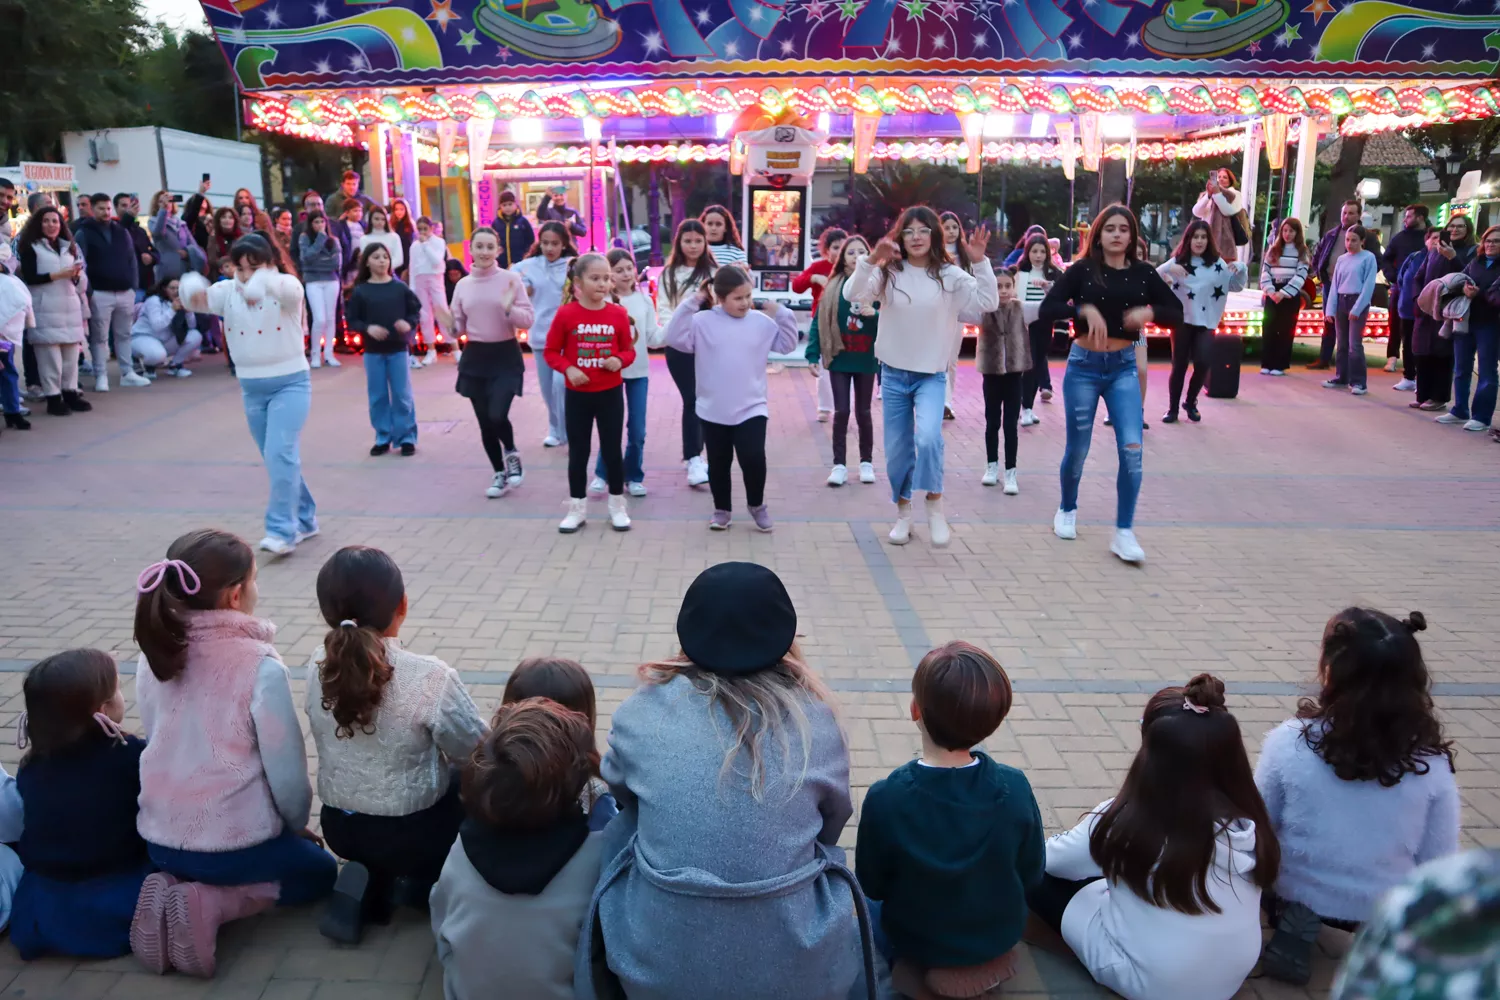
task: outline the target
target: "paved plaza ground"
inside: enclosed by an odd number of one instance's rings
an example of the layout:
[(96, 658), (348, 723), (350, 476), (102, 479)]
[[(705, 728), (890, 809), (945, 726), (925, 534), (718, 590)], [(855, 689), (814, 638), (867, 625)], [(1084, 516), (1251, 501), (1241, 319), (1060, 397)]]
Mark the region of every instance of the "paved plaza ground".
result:
[[(758, 560), (780, 573), (799, 608), (802, 649), (838, 692), (857, 794), (918, 751), (907, 713), (909, 671), (931, 645), (962, 637), (995, 651), (1015, 682), (1015, 710), (987, 747), (1002, 761), (1026, 770), (1053, 833), (1114, 791), (1138, 743), (1137, 722), (1148, 693), (1207, 669), (1223, 677), (1252, 751), (1310, 682), (1326, 617), (1350, 603), (1426, 613), (1432, 628), (1422, 636), (1448, 732), (1457, 742), (1465, 844), (1500, 847), (1500, 677), (1496, 667), (1495, 571), (1500, 551), (1500, 445), (1409, 411), (1391, 376), (1373, 372), (1367, 398), (1321, 390), (1315, 372), (1277, 380), (1246, 371), (1239, 400), (1202, 402), (1203, 424), (1161, 425), (1167, 370), (1153, 365), (1138, 532), (1149, 561), (1137, 569), (1109, 555), (1116, 463), (1112, 433), (1100, 423), (1081, 495), (1079, 540), (1063, 543), (1050, 532), (1063, 439), (1060, 402), (1040, 407), (1041, 425), (1021, 431), (1019, 497), (983, 488), (982, 401), (972, 364), (960, 368), (957, 422), (947, 423), (947, 499), (954, 544), (938, 552), (920, 538), (904, 549), (884, 543), (892, 509), (877, 439), (878, 485), (826, 488), (830, 426), (816, 422), (814, 383), (804, 369), (771, 376), (769, 503), (777, 530), (708, 533), (709, 495), (686, 487), (677, 457), (679, 400), (660, 358), (652, 358), (646, 499), (632, 501), (633, 531), (610, 533), (599, 501), (581, 535), (556, 533), (566, 494), (566, 450), (543, 450), (544, 416), (532, 373), (514, 414), (527, 468), (526, 485), (500, 501), (482, 496), (490, 477), (467, 402), (453, 393), (454, 367), (448, 359), (414, 375), (422, 435), (417, 456), (372, 458), (360, 362), (313, 372), (313, 410), (302, 444), (307, 480), (320, 505), (321, 535), (284, 560), (261, 559), (261, 612), (279, 625), (278, 644), (301, 696), (306, 661), (325, 630), (314, 599), (314, 574), (336, 547), (357, 542), (386, 548), (403, 568), (412, 607), (402, 640), (457, 667), (485, 713), (496, 707), (507, 671), (523, 656), (554, 654), (582, 660), (601, 688), (600, 740), (640, 661), (675, 653), (674, 623), (685, 586), (706, 566), (728, 559)], [(96, 411), (63, 419), (34, 415), (35, 430), (0, 438), (0, 760), (14, 771), (22, 671), (39, 657), (78, 644), (113, 650), (133, 673), (132, 619), (135, 575), (185, 529), (214, 524), (258, 540), (266, 484), (223, 359), (207, 358), (194, 378), (91, 397)], [(442, 979), (424, 918), (407, 912), (356, 949), (334, 946), (317, 935), (313, 911), (290, 911), (242, 922), (220, 936), (220, 977), (209, 983), (147, 975), (133, 961), (20, 963), (8, 941), (0, 946), (0, 995), (8, 998), (439, 999)], [(1104, 996), (1077, 964), (1032, 952), (1010, 994), (1051, 998)], [(1325, 930), (1312, 989), (1297, 991), (1252, 978), (1241, 998), (1323, 997), (1349, 936)]]

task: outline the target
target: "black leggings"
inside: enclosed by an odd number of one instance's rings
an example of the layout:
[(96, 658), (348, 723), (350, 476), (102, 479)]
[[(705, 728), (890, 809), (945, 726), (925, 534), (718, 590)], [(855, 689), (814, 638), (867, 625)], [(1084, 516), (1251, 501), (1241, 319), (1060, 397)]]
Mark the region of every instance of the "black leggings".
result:
[(764, 490), (767, 474), (765, 448), (767, 416), (752, 417), (736, 425), (717, 424), (706, 420), (700, 421), (707, 452), (709, 483), (715, 510), (732, 511), (731, 466), (736, 456), (744, 481), (748, 506), (754, 508), (764, 505)]
[(1049, 390), (1053, 389), (1048, 362), (1048, 354), (1053, 336), (1053, 327), (1050, 322), (1038, 320), (1028, 325), (1028, 331), (1033, 362), (1032, 368), (1025, 373), (1022, 382), (1022, 396), (1024, 409), (1033, 409), (1038, 389), (1045, 388)]
[(367, 898), (376, 898), (389, 892), (390, 882), (397, 877), (407, 877), (427, 886), (436, 882), (464, 818), (464, 811), (459, 798), (459, 780), (454, 773), (446, 794), (430, 808), (404, 816), (383, 816), (348, 812), (325, 805), (321, 811), (322, 833), (329, 849), (342, 858), (365, 865), (370, 871), (373, 887), (380, 887), (379, 893), (367, 893)]
[(679, 392), (682, 402), (681, 429), (683, 460), (696, 457), (702, 453), (704, 446), (704, 434), (696, 410), (696, 372), (694, 355), (668, 347), (665, 352), (669, 372)]
[(834, 401), (834, 413), (832, 435), (833, 464), (845, 466), (847, 455), (847, 436), (850, 417), (850, 391), (852, 385), (861, 462), (871, 462), (873, 458), (873, 425), (871, 410), (875, 379), (875, 373), (855, 373), (828, 371)]
[(569, 445), (568, 474), (571, 499), (585, 499), (594, 426), (597, 421), (601, 456), (604, 463), (609, 495), (623, 496), (624, 486), (622, 443), (625, 411), (623, 384), (600, 391), (581, 391), (568, 387), (565, 396), (565, 424)]
[(515, 451), (513, 429), (508, 417), (510, 406), (515, 398), (513, 394), (504, 394), (498, 399), (492, 394), (487, 397), (471, 397), (470, 401), (478, 423), (482, 444), (491, 463), (493, 471), (498, 472), (505, 470), (505, 455), (507, 451)]
[(983, 374), (983, 391), (986, 424), (984, 438), (988, 463), (998, 462), (999, 433), (1003, 424), (1005, 449), (1005, 470), (1016, 468), (1018, 440), (1018, 422), (1021, 403), (1023, 377), (1025, 373)]
[(1072, 898), (1087, 885), (1100, 879), (1096, 877), (1077, 881), (1067, 880), (1045, 873), (1041, 881), (1027, 893), (1026, 899), (1029, 910), (1051, 929), (1060, 933), (1063, 915)]
[(41, 384), (34, 346), (29, 339), (23, 341), (21, 359), (25, 372), (26, 387), (36, 386), (40, 388)]
[(1214, 337), (1214, 331), (1206, 327), (1184, 324), (1172, 331), (1172, 367), (1169, 382), (1170, 411), (1176, 413), (1182, 398), (1183, 384), (1190, 361), (1193, 369), (1188, 385), (1186, 406), (1193, 407), (1206, 379), (1210, 362), (1210, 353)]
[(1293, 344), (1302, 304), (1300, 293), (1280, 302), (1273, 302), (1268, 299), (1263, 300), (1262, 346), (1261, 366), (1272, 371), (1286, 371), (1291, 367)]
[(1450, 355), (1425, 354), (1416, 356), (1417, 378), (1416, 399), (1420, 402), (1448, 403), (1452, 398), (1454, 358)]

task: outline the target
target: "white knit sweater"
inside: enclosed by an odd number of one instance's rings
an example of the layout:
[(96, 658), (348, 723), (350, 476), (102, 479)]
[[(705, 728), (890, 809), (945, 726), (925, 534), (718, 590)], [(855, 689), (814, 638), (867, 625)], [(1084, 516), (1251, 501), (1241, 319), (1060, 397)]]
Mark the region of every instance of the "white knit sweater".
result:
[(306, 707), (318, 757), (318, 795), (325, 805), (344, 810), (379, 816), (405, 816), (431, 807), (449, 790), (449, 765), (464, 762), (487, 730), (457, 672), (439, 659), (406, 652), (394, 638), (386, 641), (393, 672), (382, 693), (371, 733), (356, 729), (352, 738), (337, 738), (333, 714), (323, 708), (319, 664), (326, 654), (320, 645), (308, 665)]

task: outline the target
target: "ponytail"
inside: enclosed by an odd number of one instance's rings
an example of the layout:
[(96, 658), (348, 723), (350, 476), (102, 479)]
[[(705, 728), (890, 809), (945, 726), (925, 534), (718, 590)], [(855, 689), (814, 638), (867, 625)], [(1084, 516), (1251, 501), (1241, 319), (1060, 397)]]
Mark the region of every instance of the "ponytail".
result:
[(371, 734), (384, 689), (393, 674), (384, 635), (405, 611), (404, 581), (394, 561), (383, 550), (355, 545), (337, 551), (319, 571), (316, 588), (320, 610), (330, 628), (323, 641), (324, 657), (318, 661), (322, 708), (334, 717), (336, 738), (353, 738), (356, 731)]
[(200, 529), (181, 536), (169, 547), (166, 558), (143, 571), (137, 582), (138, 596), (133, 635), (155, 677), (164, 683), (178, 677), (185, 665), (188, 642), (188, 613), (220, 609), (225, 591), (250, 581), (255, 568), (254, 554), (245, 541), (230, 533), (214, 529)]

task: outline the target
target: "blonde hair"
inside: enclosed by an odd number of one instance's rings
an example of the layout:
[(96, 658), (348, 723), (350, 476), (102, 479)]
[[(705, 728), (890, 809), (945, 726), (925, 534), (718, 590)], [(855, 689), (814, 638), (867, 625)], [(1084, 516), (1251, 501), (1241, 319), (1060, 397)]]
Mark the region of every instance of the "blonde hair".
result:
[[(795, 780), (788, 786), (788, 799), (806, 778), (812, 750), (812, 726), (805, 706), (808, 700), (822, 703), (837, 711), (832, 692), (807, 664), (795, 642), (776, 666), (745, 675), (728, 677), (701, 669), (682, 653), (674, 659), (647, 662), (638, 669), (638, 678), (645, 685), (664, 685), (679, 676), (686, 677), (696, 690), (707, 697), (711, 710), (717, 706), (729, 721), (731, 731), (720, 771), (721, 782), (734, 767), (742, 752), (747, 756), (750, 796), (757, 802), (764, 802), (767, 784), (766, 757), (769, 744), (779, 745), (783, 762), (791, 759), (794, 733), (800, 747), (801, 761)], [(717, 715), (710, 711), (717, 731)]]

